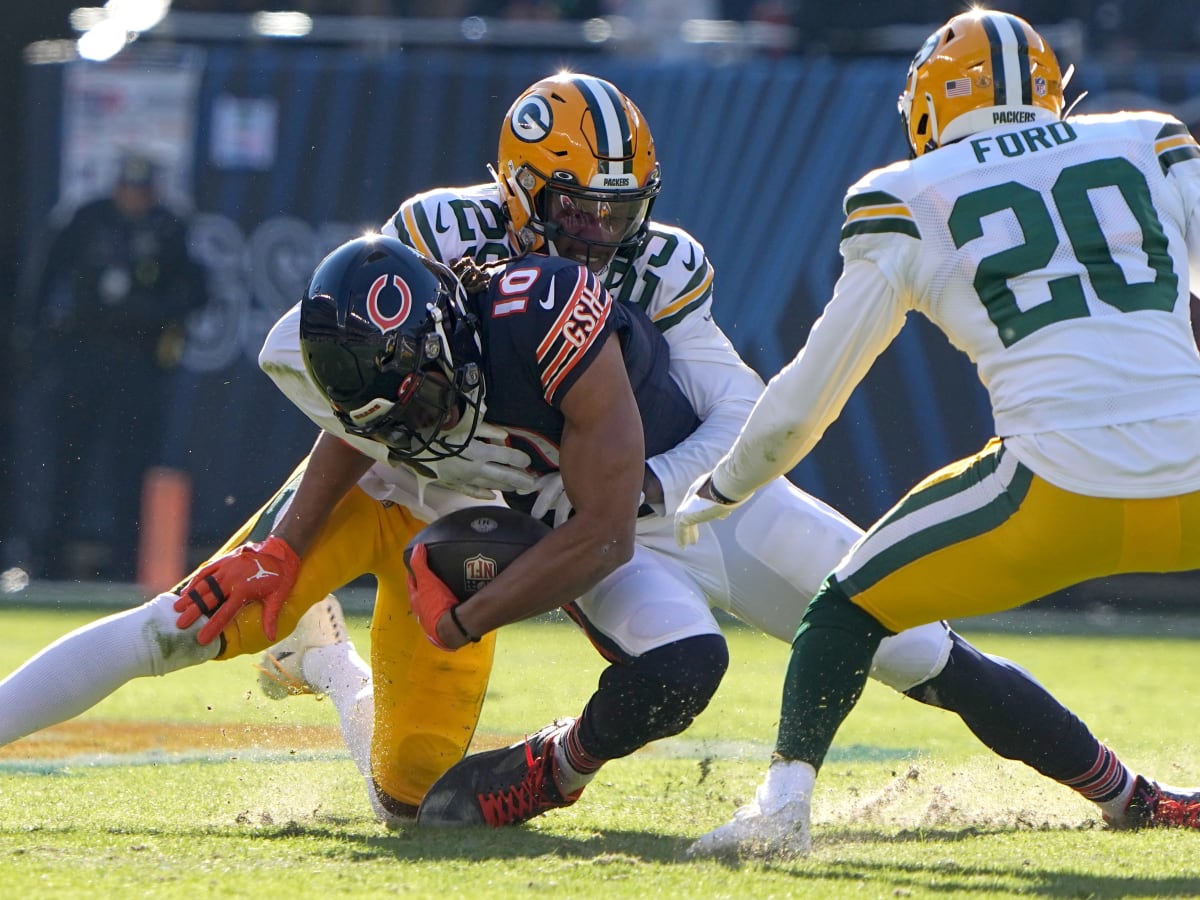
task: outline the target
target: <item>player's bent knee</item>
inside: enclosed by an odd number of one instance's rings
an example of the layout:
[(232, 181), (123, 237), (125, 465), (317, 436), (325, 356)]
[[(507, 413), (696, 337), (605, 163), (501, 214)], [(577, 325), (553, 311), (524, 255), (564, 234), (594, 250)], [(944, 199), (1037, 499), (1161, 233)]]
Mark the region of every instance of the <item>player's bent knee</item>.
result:
[(910, 629), (884, 639), (875, 654), (870, 671), (871, 677), (900, 692), (905, 692), (922, 683), (937, 676), (944, 668), (952, 650), (953, 643), (949, 626), (942, 622), (936, 622)]
[(160, 594), (131, 612), (135, 613), (130, 624), (138, 629), (137, 637), (150, 675), (164, 675), (214, 658), (219, 650), (219, 642), (201, 646), (196, 636), (206, 620), (202, 618), (185, 630), (178, 629), (175, 624), (179, 614), (173, 609), (178, 595), (169, 592)]
[(595, 740), (588, 745), (604, 758), (615, 758), (626, 755), (650, 742), (682, 733), (706, 707), (717, 689), (728, 667), (728, 648), (722, 635), (702, 635), (683, 639), (647, 652), (628, 665), (612, 665), (601, 675), (600, 688), (589, 703)]
[(687, 728), (696, 716), (705, 709), (719, 686), (728, 667), (729, 660), (728, 647), (722, 635), (702, 635), (677, 642), (676, 646), (688, 647), (688, 651), (674, 658), (658, 659), (658, 671), (662, 673), (664, 692), (676, 702), (676, 734)]

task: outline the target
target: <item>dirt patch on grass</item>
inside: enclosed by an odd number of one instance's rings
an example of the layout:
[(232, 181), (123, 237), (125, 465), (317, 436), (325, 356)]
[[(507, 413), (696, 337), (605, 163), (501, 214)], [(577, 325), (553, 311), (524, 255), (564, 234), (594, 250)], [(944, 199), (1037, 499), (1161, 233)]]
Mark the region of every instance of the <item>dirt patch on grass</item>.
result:
[[(60, 759), (92, 754), (183, 753), (202, 751), (235, 753), (240, 750), (311, 751), (338, 751), (344, 749), (340, 730), (333, 726), (272, 724), (268, 725), (212, 725), (90, 720), (69, 722), (56, 725), (0, 748), (0, 760)], [(506, 745), (520, 738), (478, 734), (472, 745), (472, 752)]]
[(337, 727), (306, 725), (253, 725), (239, 724), (222, 726), (152, 722), (110, 722), (93, 720), (56, 725), (0, 748), (0, 759), (56, 759), (91, 754), (114, 754), (156, 752), (233, 751), (249, 748), (288, 751), (338, 750), (344, 746)]

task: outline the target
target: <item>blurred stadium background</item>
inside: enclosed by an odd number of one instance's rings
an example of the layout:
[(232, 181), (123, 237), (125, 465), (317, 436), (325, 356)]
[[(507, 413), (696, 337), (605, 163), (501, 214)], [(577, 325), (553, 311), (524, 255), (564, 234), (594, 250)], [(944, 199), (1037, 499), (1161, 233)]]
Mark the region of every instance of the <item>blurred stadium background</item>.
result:
[[(210, 0), (111, 0), (101, 8), (43, 0), (8, 10), (0, 75), (5, 138), (0, 145), (0, 277), (8, 287), (0, 304), (0, 327), (6, 341), (26, 327), (40, 299), (32, 288), (53, 219), (94, 193), (106, 164), (131, 145), (150, 152), (164, 165), (170, 196), (191, 215), (190, 247), (208, 272), (209, 304), (190, 321), (183, 365), (174, 374), (166, 434), (128, 436), (162, 442), (161, 459), (191, 481), (186, 562), (201, 560), (270, 493), (312, 444), (313, 429), (258, 372), (255, 354), (270, 324), (297, 299), (312, 265), (340, 239), (383, 223), (404, 196), (432, 186), (486, 181), (502, 114), (525, 85), (562, 67), (611, 79), (643, 109), (655, 136), (666, 183), (654, 217), (689, 228), (706, 246), (717, 271), (715, 315), (748, 361), (768, 378), (801, 346), (837, 275), (841, 194), (861, 174), (906, 152), (894, 105), (908, 60), (929, 32), (967, 4), (926, 0), (661, 0), (526, 2), (302, 0), (272, 4)], [(927, 471), (977, 448), (991, 435), (988, 407), (965, 359), (919, 320), (885, 354), (815, 453), (792, 473), (794, 481), (868, 523)], [(1011, 0), (991, 5), (1026, 16), (1078, 70), (1068, 96), (1087, 91), (1081, 112), (1154, 106), (1200, 127), (1200, 22), (1188, 3)], [(24, 402), (28, 367), (54, 364), (35, 353), (0, 352), (0, 588), (19, 598), (26, 573), (38, 582), (48, 574), (26, 557), (15, 511), (41, 503), (35, 471), (15, 465), (48, 410)], [(1194, 608), (1195, 578), (1130, 578), (1084, 586), (1052, 600), (1058, 607)]]

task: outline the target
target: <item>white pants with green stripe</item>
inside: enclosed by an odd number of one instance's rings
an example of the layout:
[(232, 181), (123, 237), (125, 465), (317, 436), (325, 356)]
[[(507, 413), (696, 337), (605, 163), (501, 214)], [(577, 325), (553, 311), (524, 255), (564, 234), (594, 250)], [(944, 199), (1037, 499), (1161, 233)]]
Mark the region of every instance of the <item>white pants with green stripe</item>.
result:
[(898, 632), (925, 623), (1008, 610), (1088, 579), (1121, 573), (1185, 571), (1200, 568), (1200, 492), (1160, 498), (1104, 498), (1084, 496), (1055, 487), (1029, 470), (996, 439), (975, 456), (952, 464), (926, 478), (880, 519), (837, 567), (835, 575), (852, 600), (888, 628)]

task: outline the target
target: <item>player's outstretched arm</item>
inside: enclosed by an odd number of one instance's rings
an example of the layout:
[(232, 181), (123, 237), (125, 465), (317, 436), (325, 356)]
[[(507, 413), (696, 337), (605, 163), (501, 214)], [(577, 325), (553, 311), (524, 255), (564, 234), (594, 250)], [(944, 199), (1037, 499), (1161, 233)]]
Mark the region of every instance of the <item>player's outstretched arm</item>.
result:
[(298, 576), (301, 559), (314, 541), (334, 508), (374, 462), (329, 432), (322, 432), (316, 442), (291, 504), (265, 541), (244, 545), (201, 568), (184, 587), (174, 609), (180, 613), (176, 626), (185, 630), (205, 615), (209, 620), (197, 634), (200, 644), (211, 644), (247, 603), (261, 602), (264, 634), (271, 640), (275, 640), (277, 617)]

